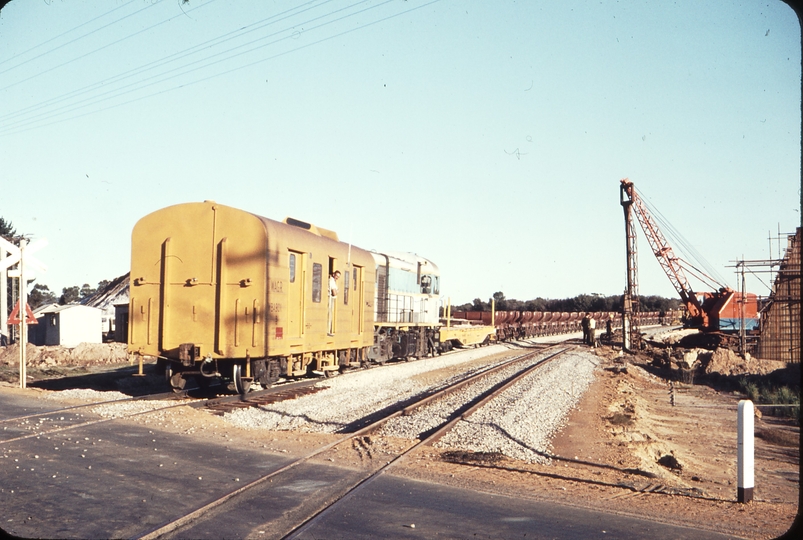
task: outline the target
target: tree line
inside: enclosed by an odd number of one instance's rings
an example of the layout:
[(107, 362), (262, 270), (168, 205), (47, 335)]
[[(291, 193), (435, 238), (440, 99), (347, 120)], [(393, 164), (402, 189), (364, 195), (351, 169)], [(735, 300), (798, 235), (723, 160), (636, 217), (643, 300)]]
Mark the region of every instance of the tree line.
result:
[[(531, 300), (523, 301), (505, 298), (504, 293), (500, 291), (493, 294), (496, 311), (529, 311), (552, 312), (621, 312), (623, 308), (623, 295), (604, 296), (597, 294), (581, 294), (572, 298), (556, 299), (547, 299), (539, 297)], [(671, 299), (655, 295), (639, 296), (639, 310), (643, 312), (676, 310), (683, 308), (680, 299)], [(475, 298), (472, 303), (453, 306), (451, 311), (491, 311), (491, 301), (484, 301), (479, 298)]]

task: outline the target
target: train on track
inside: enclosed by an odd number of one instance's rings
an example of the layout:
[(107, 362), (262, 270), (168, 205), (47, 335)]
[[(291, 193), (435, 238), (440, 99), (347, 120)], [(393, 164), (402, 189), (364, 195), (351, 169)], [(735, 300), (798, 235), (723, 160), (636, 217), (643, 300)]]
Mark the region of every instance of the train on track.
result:
[(247, 393), (254, 381), (266, 387), (282, 378), (322, 375), (392, 359), (419, 358), (447, 351), (455, 346), (472, 346), (502, 340), (573, 331), (583, 315), (564, 313), (505, 312), (491, 313), (457, 313), (445, 323), (441, 320), (440, 273), (435, 262), (412, 253), (368, 251), (339, 240), (336, 233), (290, 217), (281, 222), (210, 201), (174, 205), (154, 212), (137, 221), (132, 233), (128, 339), (129, 352), (158, 358), (173, 389), (181, 390), (191, 376), (203, 387), (217, 377), (232, 382), (236, 393)]
[[(439, 328), (439, 269), (432, 261), (414, 254), (393, 252), (371, 252), (338, 240), (337, 233), (291, 218), (279, 222), (211, 201), (173, 205), (140, 218), (132, 232), (128, 343), (130, 352), (159, 358), (173, 389), (183, 389), (187, 377), (195, 377), (201, 385), (218, 376), (233, 381), (237, 393), (246, 393), (254, 381), (268, 386), (280, 378), (305, 376), (311, 372), (323, 374), (393, 358), (418, 358), (442, 351)], [(330, 284), (336, 274), (337, 295), (330, 298)]]
[[(454, 320), (491, 325), (495, 328), (495, 340), (504, 341), (578, 332), (582, 332), (581, 323), (585, 312), (548, 312), (526, 311), (457, 311), (453, 313)], [(674, 312), (641, 312), (636, 314), (638, 326), (680, 324), (680, 314)], [(606, 330), (607, 322), (610, 321), (612, 329), (622, 328), (622, 314), (618, 312), (589, 312), (590, 317), (596, 320), (597, 336)]]

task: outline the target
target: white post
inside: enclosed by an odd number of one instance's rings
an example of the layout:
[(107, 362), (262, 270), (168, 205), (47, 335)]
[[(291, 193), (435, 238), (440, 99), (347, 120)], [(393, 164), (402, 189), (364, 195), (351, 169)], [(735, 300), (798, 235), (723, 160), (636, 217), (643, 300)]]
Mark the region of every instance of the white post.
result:
[(25, 239), (20, 239), (20, 255), (19, 268), (20, 274), (19, 281), (20, 287), (19, 297), (20, 343), (20, 388), (25, 389), (27, 381), (26, 364), (27, 320), (27, 286), (24, 268), (24, 252), (27, 242)]
[(738, 439), (737, 446), (737, 499), (739, 503), (746, 503), (752, 501), (754, 485), (754, 408), (751, 400), (740, 400), (738, 404), (737, 435)]

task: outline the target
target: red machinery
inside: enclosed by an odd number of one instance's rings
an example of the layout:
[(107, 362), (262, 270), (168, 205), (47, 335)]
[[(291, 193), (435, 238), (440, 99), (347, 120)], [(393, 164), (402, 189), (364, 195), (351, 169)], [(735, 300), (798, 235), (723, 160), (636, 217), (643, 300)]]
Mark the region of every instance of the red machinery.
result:
[(746, 329), (753, 329), (758, 325), (757, 298), (755, 294), (748, 293), (744, 295), (720, 284), (720, 288), (713, 292), (693, 292), (681, 265), (681, 259), (677, 257), (630, 181), (624, 178), (620, 184), (620, 201), (625, 210), (626, 228), (628, 236), (628, 290), (631, 299), (637, 299), (635, 262), (636, 258), (635, 235), (630, 210), (634, 211), (653, 253), (683, 301), (689, 314), (687, 326), (698, 327), (705, 331), (738, 330), (742, 327), (742, 320)]

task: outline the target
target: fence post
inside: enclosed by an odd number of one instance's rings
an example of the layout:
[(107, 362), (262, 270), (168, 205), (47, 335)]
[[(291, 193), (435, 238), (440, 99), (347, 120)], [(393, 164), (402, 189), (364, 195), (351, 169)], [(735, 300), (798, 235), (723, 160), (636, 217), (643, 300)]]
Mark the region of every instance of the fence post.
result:
[(751, 400), (740, 400), (738, 404), (737, 433), (737, 502), (746, 503), (752, 501), (754, 485), (754, 408)]

